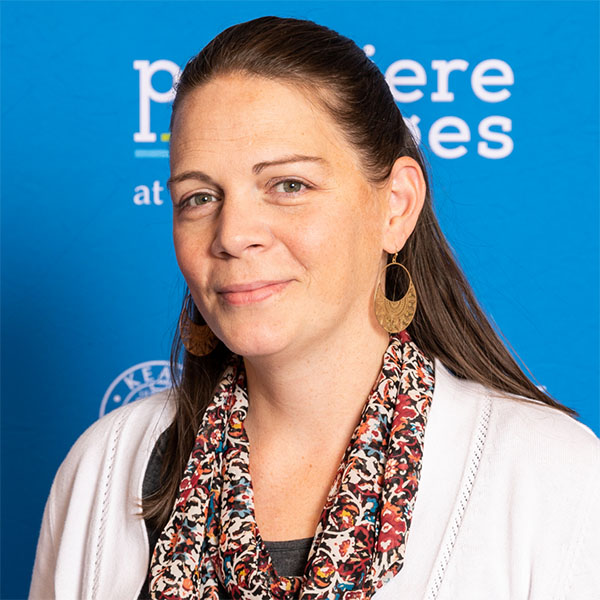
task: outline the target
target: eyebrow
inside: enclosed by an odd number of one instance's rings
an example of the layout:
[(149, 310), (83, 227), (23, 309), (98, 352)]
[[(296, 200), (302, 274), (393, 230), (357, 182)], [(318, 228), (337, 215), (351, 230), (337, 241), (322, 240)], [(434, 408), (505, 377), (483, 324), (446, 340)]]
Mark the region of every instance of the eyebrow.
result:
[[(325, 165), (329, 164), (326, 160), (321, 157), (296, 154), (292, 154), (275, 160), (259, 162), (252, 167), (253, 174), (257, 175), (267, 167), (271, 166), (284, 164), (294, 162), (318, 162)], [(222, 192), (222, 188), (210, 176), (203, 172), (198, 170), (191, 170), (172, 176), (167, 180), (166, 186), (169, 190), (171, 185), (185, 180), (192, 179), (203, 181), (213, 186)]]

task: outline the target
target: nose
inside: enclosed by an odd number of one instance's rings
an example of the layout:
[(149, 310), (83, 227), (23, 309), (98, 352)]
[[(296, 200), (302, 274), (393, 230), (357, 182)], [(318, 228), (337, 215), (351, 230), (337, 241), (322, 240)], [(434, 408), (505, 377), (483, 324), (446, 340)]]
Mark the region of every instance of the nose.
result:
[(211, 248), (214, 255), (224, 257), (228, 256), (241, 257), (244, 253), (259, 251), (268, 247), (272, 243), (273, 237), (264, 209), (259, 200), (249, 195), (231, 195), (224, 198), (219, 212), (217, 226)]

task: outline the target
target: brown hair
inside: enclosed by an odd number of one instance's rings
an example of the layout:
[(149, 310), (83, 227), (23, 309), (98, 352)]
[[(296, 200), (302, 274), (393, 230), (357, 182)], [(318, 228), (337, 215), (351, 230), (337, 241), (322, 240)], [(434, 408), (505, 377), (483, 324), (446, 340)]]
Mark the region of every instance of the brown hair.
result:
[[(306, 20), (266, 16), (232, 26), (220, 33), (197, 55), (188, 62), (178, 82), (171, 121), (171, 129), (180, 104), (189, 92), (221, 74), (244, 73), (292, 84), (322, 106), (339, 126), (349, 144), (357, 150), (362, 161), (363, 173), (371, 183), (378, 184), (386, 180), (396, 159), (401, 156), (410, 156), (421, 166), (427, 185), (426, 199), (415, 229), (398, 256), (411, 274), (419, 300), (416, 314), (407, 331), (424, 353), (439, 360), (458, 377), (475, 381), (499, 391), (539, 401), (573, 416), (576, 412), (560, 404), (529, 380), (505, 346), (478, 303), (441, 230), (434, 214), (425, 161), (398, 108), (383, 74), (353, 41), (328, 28)], [(144, 515), (160, 528), (167, 522), (205, 408), (210, 400), (224, 362), (230, 352), (222, 343), (208, 356), (196, 357), (186, 351), (177, 332), (172, 347), (171, 363), (176, 401), (176, 417), (169, 430), (163, 465), (163, 487), (144, 504)], [(177, 365), (183, 352), (183, 371), (179, 376)], [(194, 306), (194, 321), (201, 323), (202, 319)], [(387, 269), (392, 278), (400, 269)], [(387, 281), (401, 288), (403, 281)]]

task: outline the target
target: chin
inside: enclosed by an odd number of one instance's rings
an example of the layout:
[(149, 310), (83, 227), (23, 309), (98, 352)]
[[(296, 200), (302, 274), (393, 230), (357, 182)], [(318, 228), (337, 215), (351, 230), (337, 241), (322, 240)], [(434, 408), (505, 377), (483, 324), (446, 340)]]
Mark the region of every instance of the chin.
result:
[(243, 327), (238, 327), (235, 332), (231, 332), (224, 331), (219, 337), (228, 348), (236, 354), (248, 358), (273, 355), (284, 351), (290, 344), (290, 337), (280, 328), (276, 328), (257, 325)]

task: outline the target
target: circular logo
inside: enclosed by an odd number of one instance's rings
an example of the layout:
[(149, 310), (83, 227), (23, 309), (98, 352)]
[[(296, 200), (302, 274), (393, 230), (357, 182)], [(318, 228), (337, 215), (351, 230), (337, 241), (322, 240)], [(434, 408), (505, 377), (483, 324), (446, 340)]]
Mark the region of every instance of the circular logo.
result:
[(140, 363), (125, 370), (111, 383), (103, 397), (100, 408), (99, 415), (101, 417), (116, 408), (127, 404), (137, 399), (142, 398), (171, 387), (172, 383), (169, 362), (165, 360), (155, 360)]

